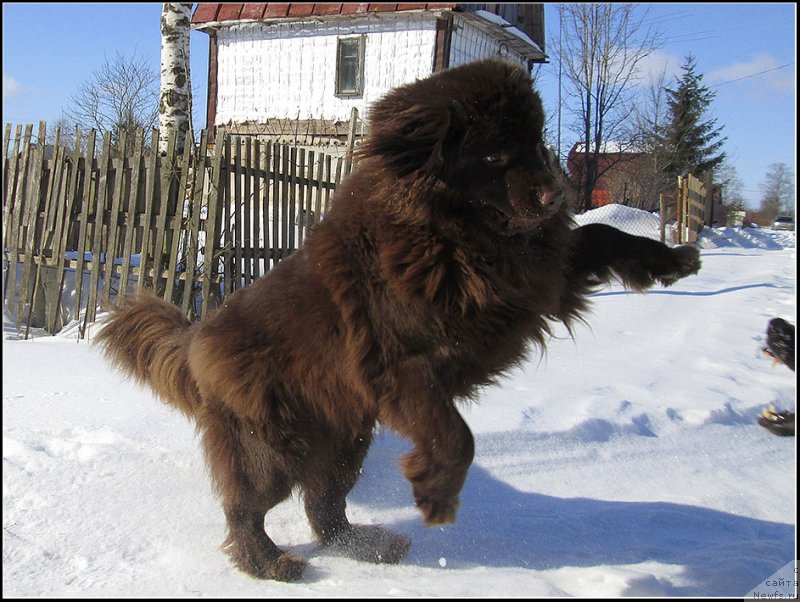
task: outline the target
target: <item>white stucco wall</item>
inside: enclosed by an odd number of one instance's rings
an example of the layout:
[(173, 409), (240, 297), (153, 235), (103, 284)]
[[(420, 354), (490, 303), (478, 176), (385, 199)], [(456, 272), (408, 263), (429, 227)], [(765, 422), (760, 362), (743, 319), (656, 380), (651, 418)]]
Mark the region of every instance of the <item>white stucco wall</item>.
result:
[[(343, 21), (281, 23), (277, 24), (243, 24), (221, 29), (218, 33), (218, 81), (216, 125), (253, 121), (262, 122), (268, 118), (330, 119), (348, 121), (353, 106), (364, 116), (368, 106), (391, 88), (431, 75), (433, 65), (436, 33), (436, 20), (431, 14), (414, 13), (380, 18), (356, 18)], [(364, 78), (364, 93), (362, 97), (342, 98), (335, 96), (337, 36), (366, 34)]]

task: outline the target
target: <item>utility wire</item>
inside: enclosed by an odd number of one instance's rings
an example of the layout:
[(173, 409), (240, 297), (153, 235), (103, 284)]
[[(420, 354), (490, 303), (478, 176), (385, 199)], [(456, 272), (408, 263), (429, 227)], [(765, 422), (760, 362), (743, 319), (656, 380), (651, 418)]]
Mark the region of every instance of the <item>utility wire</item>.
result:
[(773, 71), (793, 65), (795, 63), (791, 62), (786, 64), (776, 67), (745, 76), (716, 84), (714, 84), (707, 87), (718, 87), (730, 83), (750, 78)]

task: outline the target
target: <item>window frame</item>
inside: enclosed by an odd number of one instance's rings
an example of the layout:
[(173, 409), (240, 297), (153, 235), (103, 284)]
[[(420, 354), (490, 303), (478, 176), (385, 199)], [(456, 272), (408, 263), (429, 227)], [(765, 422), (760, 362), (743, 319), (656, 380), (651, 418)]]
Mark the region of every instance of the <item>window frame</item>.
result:
[[(364, 72), (366, 36), (364, 33), (359, 35), (354, 35), (337, 37), (336, 65), (335, 76), (335, 96), (342, 97), (350, 98), (363, 96), (364, 90)], [(356, 68), (355, 77), (356, 75), (355, 89), (351, 90), (343, 89), (342, 80), (342, 71), (343, 51), (346, 44), (352, 42), (354, 39), (357, 43)]]

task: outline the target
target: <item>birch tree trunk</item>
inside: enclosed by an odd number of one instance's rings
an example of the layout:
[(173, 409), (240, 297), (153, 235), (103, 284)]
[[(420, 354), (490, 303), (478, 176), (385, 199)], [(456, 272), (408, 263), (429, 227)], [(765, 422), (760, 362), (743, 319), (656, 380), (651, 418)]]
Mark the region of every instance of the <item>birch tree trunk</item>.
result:
[(187, 132), (191, 130), (191, 92), (189, 62), (189, 49), (191, 10), (193, 5), (189, 3), (163, 3), (161, 22), (161, 70), (159, 116), (159, 153), (165, 152), (169, 130), (175, 129), (178, 133), (176, 138), (178, 152), (182, 152)]

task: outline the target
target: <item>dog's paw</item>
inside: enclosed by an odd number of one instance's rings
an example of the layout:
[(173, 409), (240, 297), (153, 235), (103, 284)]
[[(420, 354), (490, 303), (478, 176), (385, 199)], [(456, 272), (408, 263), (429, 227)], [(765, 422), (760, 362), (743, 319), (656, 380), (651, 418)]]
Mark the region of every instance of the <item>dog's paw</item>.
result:
[(273, 562), (269, 568), (269, 577), (279, 581), (284, 581), (286, 582), (295, 581), (301, 578), (308, 564), (306, 560), (288, 553), (283, 553), (277, 560)]
[(415, 503), (422, 513), (425, 526), (434, 526), (455, 523), (457, 511), (459, 504), (459, 497), (455, 497), (438, 499), (425, 496), (415, 496)]
[(447, 524), (455, 522), (459, 499), (458, 495), (463, 485), (467, 470), (459, 471), (452, 469), (448, 470), (434, 463), (430, 458), (416, 450), (404, 456), (402, 462), (406, 478), (411, 482), (415, 503), (422, 513), (425, 525), (430, 526)]
[(665, 286), (670, 286), (680, 279), (698, 272), (701, 267), (701, 263), (699, 250), (693, 246), (679, 246), (670, 250), (671, 260), (670, 272), (656, 275), (659, 281)]
[(404, 535), (395, 533), (377, 525), (353, 525), (338, 535), (324, 547), (356, 560), (380, 564), (384, 563), (393, 564), (400, 562), (406, 555), (411, 545), (411, 540)]
[(223, 547), (235, 565), (244, 572), (256, 578), (263, 579), (271, 579), (288, 582), (297, 580), (301, 578), (308, 564), (306, 560), (283, 551), (275, 547), (266, 546), (260, 541), (249, 540), (244, 542), (226, 542)]

